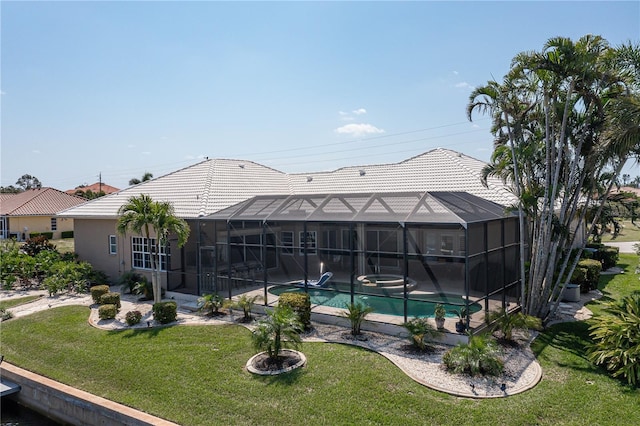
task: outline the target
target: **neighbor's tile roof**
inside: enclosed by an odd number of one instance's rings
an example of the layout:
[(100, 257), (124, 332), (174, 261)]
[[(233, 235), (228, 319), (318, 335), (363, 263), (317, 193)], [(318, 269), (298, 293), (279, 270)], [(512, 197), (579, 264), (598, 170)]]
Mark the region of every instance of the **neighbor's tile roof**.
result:
[(502, 205), (511, 205), (515, 199), (499, 179), (490, 178), (488, 187), (484, 187), (480, 181), (481, 173), (485, 163), (454, 151), (439, 148), (398, 163), (347, 167), (328, 172), (288, 174), (250, 161), (221, 159), (210, 159), (160, 177), (91, 201), (81, 206), (62, 212), (60, 216), (96, 218), (109, 218), (117, 216), (118, 208), (134, 195), (147, 194), (157, 201), (171, 201), (178, 216), (185, 218), (194, 218), (211, 214), (257, 195), (387, 192), (425, 191), (464, 191)]
[(45, 187), (45, 188), (29, 190), (15, 194), (3, 194), (0, 198), (0, 214), (4, 216), (26, 216), (55, 215), (59, 212), (85, 203), (85, 199), (72, 195), (70, 195), (56, 189)]
[(97, 182), (96, 183), (89, 185), (81, 187), (77, 187), (74, 189), (70, 189), (64, 192), (68, 194), (75, 194), (79, 190), (85, 192), (90, 190), (94, 193), (98, 193), (101, 191), (108, 194), (119, 191), (121, 189), (103, 183)]

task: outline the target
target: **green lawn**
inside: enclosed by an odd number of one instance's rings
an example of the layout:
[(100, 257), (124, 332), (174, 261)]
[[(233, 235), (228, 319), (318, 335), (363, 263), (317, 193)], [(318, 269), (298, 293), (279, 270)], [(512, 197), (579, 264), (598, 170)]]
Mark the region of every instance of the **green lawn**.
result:
[(630, 220), (626, 220), (621, 222), (623, 226), (619, 234), (613, 239), (612, 234), (606, 232), (602, 237), (602, 242), (604, 243), (612, 241), (617, 242), (627, 242), (640, 241), (640, 219), (636, 221), (636, 224), (632, 224)]
[[(640, 390), (613, 379), (585, 359), (584, 346), (588, 338), (588, 324), (581, 322), (555, 325), (540, 335), (533, 346), (543, 369), (543, 381), (532, 390), (512, 397), (488, 400), (473, 400), (454, 397), (431, 390), (414, 382), (381, 355), (359, 348), (337, 344), (305, 343), (302, 348), (308, 359), (308, 367), (290, 374), (275, 378), (255, 377), (242, 368), (253, 353), (249, 331), (239, 326), (186, 326), (147, 330), (104, 331), (92, 328), (87, 322), (88, 308), (71, 306), (54, 309), (2, 323), (2, 350), (7, 361), (96, 394), (143, 410), (184, 425), (243, 424), (277, 425), (283, 424), (338, 425), (342, 424), (465, 425), (573, 425), (640, 424)], [(602, 282), (602, 289), (612, 297), (618, 297), (638, 285), (637, 275), (632, 275), (638, 256), (622, 255), (620, 264), (627, 264), (627, 273)]]
[(35, 300), (39, 299), (41, 296), (40, 296), (34, 295), (36, 296), (28, 296), (6, 300), (0, 301), (0, 308), (5, 309), (9, 309), (11, 308), (19, 305), (28, 303)]

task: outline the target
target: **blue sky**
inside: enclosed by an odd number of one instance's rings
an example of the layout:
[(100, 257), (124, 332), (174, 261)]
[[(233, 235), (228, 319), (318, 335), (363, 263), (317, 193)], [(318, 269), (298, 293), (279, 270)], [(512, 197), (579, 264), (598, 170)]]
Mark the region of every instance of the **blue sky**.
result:
[[(331, 170), (344, 166), (400, 161), (437, 147), (450, 148), (487, 161), (493, 145), (486, 116), (468, 123), (465, 112), (469, 91), (493, 78), (501, 79), (517, 52), (540, 49), (550, 37), (564, 36), (576, 39), (588, 33), (603, 35), (612, 45), (640, 40), (640, 2), (120, 2), (1, 2), (1, 185), (11, 185), (26, 172), (39, 178), (44, 185), (64, 190), (96, 182), (100, 172), (104, 182), (121, 188), (147, 170), (157, 176), (195, 163), (204, 158), (235, 158), (254, 161), (287, 172)], [(640, 174), (637, 163), (625, 169), (633, 176)]]

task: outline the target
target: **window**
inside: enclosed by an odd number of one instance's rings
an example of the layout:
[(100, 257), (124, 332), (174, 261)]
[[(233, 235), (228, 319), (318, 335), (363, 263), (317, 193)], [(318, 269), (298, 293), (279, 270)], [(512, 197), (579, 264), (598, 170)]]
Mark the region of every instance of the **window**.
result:
[(109, 240), (108, 238), (109, 244), (109, 254), (113, 255), (116, 254), (117, 254), (117, 242), (116, 235), (109, 235)]
[(56, 217), (52, 217), (50, 221), (51, 229), (51, 231), (56, 231), (57, 229), (57, 219)]
[[(316, 231), (306, 231), (306, 248), (307, 254), (316, 254), (317, 242), (317, 238)], [(304, 255), (305, 243), (305, 232), (300, 232), (299, 235), (300, 251), (300, 255)]]
[(280, 235), (281, 241), (281, 250), (282, 254), (293, 255), (293, 247), (294, 233), (291, 231), (281, 231)]
[[(132, 237), (132, 264), (133, 268), (142, 269), (151, 269), (151, 251), (155, 245), (155, 239), (153, 238), (148, 239), (141, 237)], [(167, 262), (168, 254), (165, 248), (161, 246), (159, 249), (159, 256), (160, 270), (165, 271), (167, 268)]]

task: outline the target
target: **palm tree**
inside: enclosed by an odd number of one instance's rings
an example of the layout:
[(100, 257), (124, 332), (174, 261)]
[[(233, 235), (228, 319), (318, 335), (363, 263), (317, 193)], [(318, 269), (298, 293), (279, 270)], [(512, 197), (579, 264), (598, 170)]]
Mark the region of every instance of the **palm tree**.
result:
[(252, 333), (252, 340), (255, 348), (260, 351), (266, 351), (270, 359), (274, 362), (279, 361), (281, 350), (286, 346), (290, 346), (296, 349), (301, 343), (300, 333), (303, 327), (298, 318), (298, 315), (288, 306), (278, 306), (272, 310), (267, 310), (267, 315), (265, 319), (260, 320)]
[(528, 275), (521, 269), (524, 312), (543, 318), (551, 316), (565, 278), (570, 276), (580, 257), (564, 255), (574, 244), (581, 223), (592, 205), (598, 206), (591, 227), (595, 226), (604, 201), (629, 155), (639, 156), (640, 148), (637, 102), (640, 89), (640, 47), (628, 46), (624, 49), (613, 49), (602, 37), (587, 35), (574, 42), (569, 39), (559, 37), (548, 40), (541, 52), (521, 53), (514, 58), (511, 69), (501, 84), (492, 81), (472, 93), (467, 110), (469, 119), (474, 111), (489, 113), (492, 117), (496, 148), (490, 166), (485, 169), (485, 176), (496, 175), (514, 186), (523, 226), (523, 212), (529, 224), (530, 253)]
[(117, 231), (124, 235), (129, 231), (141, 234), (149, 242), (153, 241), (150, 256), (154, 303), (161, 302), (161, 292), (159, 276), (159, 263), (160, 247), (167, 247), (169, 235), (176, 234), (178, 247), (182, 247), (187, 241), (190, 231), (188, 224), (182, 219), (175, 216), (173, 206), (168, 202), (155, 202), (146, 193), (130, 198), (118, 211), (119, 216), (117, 224)]
[(370, 306), (366, 305), (361, 302), (357, 301), (353, 303), (348, 303), (346, 306), (346, 312), (343, 312), (341, 315), (349, 320), (351, 324), (351, 333), (353, 336), (357, 336), (361, 334), (361, 326), (366, 316), (375, 310)]
[(136, 185), (143, 182), (150, 180), (153, 178), (153, 174), (149, 172), (145, 172), (142, 177), (141, 179), (135, 178), (130, 179), (129, 184), (130, 185)]

